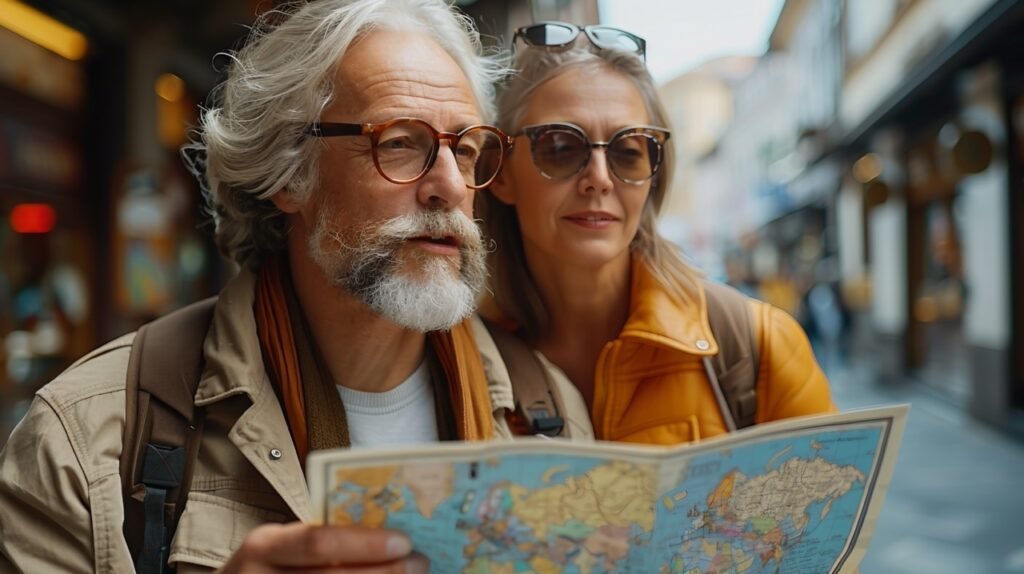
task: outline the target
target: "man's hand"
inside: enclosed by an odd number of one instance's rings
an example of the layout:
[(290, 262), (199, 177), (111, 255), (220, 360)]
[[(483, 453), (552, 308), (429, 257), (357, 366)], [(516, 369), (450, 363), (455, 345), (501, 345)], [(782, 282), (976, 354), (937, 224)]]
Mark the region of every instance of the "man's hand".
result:
[(392, 531), (354, 527), (316, 526), (297, 522), (283, 525), (275, 524), (263, 525), (253, 530), (225, 566), (219, 570), (219, 574), (268, 574), (285, 571), (348, 574), (427, 574), (430, 565), (423, 556), (412, 553), (411, 543), (405, 535)]

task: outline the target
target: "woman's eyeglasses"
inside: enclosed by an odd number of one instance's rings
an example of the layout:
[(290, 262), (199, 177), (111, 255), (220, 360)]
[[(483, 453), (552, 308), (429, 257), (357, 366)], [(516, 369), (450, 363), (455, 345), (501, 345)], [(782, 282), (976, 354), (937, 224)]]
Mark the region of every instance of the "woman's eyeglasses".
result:
[(484, 188), (492, 182), (500, 170), (506, 150), (510, 148), (513, 140), (498, 128), (486, 125), (470, 126), (456, 133), (438, 131), (425, 121), (413, 118), (398, 118), (382, 124), (333, 123), (323, 122), (313, 124), (307, 132), (314, 137), (366, 136), (370, 138), (373, 161), (380, 175), (389, 181), (398, 184), (412, 183), (422, 178), (432, 167), (436, 160), (442, 140), (451, 148), (467, 187), (474, 189)]
[(543, 176), (549, 179), (563, 179), (573, 177), (585, 169), (589, 162), (594, 148), (605, 148), (607, 161), (612, 174), (625, 183), (640, 185), (653, 177), (659, 170), (664, 158), (664, 145), (671, 135), (667, 129), (650, 126), (627, 127), (619, 130), (606, 142), (591, 142), (582, 128), (565, 122), (526, 126), (521, 133), (529, 139), (532, 161)]
[(635, 53), (645, 59), (646, 41), (642, 38), (624, 30), (607, 26), (593, 25), (582, 27), (575, 24), (551, 21), (521, 27), (515, 32), (512, 43), (514, 48), (516, 39), (520, 39), (528, 45), (536, 47), (561, 48), (572, 45), (582, 30), (594, 46), (605, 49), (618, 50)]

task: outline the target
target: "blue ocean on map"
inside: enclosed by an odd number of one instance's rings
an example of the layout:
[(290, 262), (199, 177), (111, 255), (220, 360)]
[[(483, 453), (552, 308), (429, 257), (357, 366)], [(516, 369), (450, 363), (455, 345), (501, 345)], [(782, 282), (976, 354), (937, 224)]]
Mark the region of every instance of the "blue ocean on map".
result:
[[(774, 440), (770, 434), (727, 450), (699, 451), (678, 465), (676, 475), (666, 474), (656, 463), (640, 464), (598, 456), (515, 453), (469, 462), (400, 465), (401, 469), (381, 479), (387, 484), (357, 485), (342, 482), (329, 496), (354, 522), (385, 513), (383, 525), (409, 533), (417, 550), (431, 559), (433, 573), (536, 573), (599, 574), (615, 572), (652, 573), (823, 574), (839, 566), (863, 518), (865, 494), (875, 475), (884, 426), (863, 425), (785, 435)], [(420, 482), (429, 475), (429, 488)]]

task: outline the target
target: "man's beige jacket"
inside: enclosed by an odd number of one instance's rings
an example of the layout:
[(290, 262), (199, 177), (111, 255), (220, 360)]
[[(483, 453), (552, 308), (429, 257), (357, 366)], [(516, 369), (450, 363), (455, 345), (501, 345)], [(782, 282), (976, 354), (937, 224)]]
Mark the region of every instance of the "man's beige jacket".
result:
[[(133, 335), (126, 335), (85, 356), (38, 393), (29, 411), (0, 454), (0, 572), (133, 572), (131, 560), (122, 532), (123, 512), (119, 467), (124, 419), (126, 372)], [(170, 560), (181, 574), (204, 572), (222, 566), (252, 529), (263, 523), (309, 519), (311, 512), (307, 489), (284, 415), (263, 366), (253, 313), (255, 275), (243, 271), (222, 291), (204, 347), (205, 367), (196, 395), (196, 405), (206, 408), (206, 421), (191, 491), (171, 546)], [(497, 439), (512, 438), (503, 413), (513, 407), (512, 386), (494, 343), (480, 322), (474, 319), (474, 329), (487, 373)], [(593, 438), (586, 407), (575, 388), (563, 377), (556, 377), (574, 438)]]

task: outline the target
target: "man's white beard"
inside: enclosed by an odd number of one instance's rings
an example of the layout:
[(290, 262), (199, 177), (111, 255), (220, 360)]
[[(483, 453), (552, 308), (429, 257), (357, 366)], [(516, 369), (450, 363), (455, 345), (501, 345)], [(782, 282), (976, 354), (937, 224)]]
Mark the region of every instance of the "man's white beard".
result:
[[(401, 326), (423, 332), (448, 329), (460, 323), (474, 312), (478, 296), (486, 281), (486, 256), (482, 238), (477, 225), (460, 211), (426, 211), (401, 216), (375, 224), (368, 224), (357, 230), (336, 231), (331, 229), (328, 210), (324, 209), (309, 240), (310, 254), (331, 283), (343, 289), (385, 318)], [(453, 258), (412, 249), (401, 250), (409, 237), (452, 236), (459, 240), (461, 264)]]

